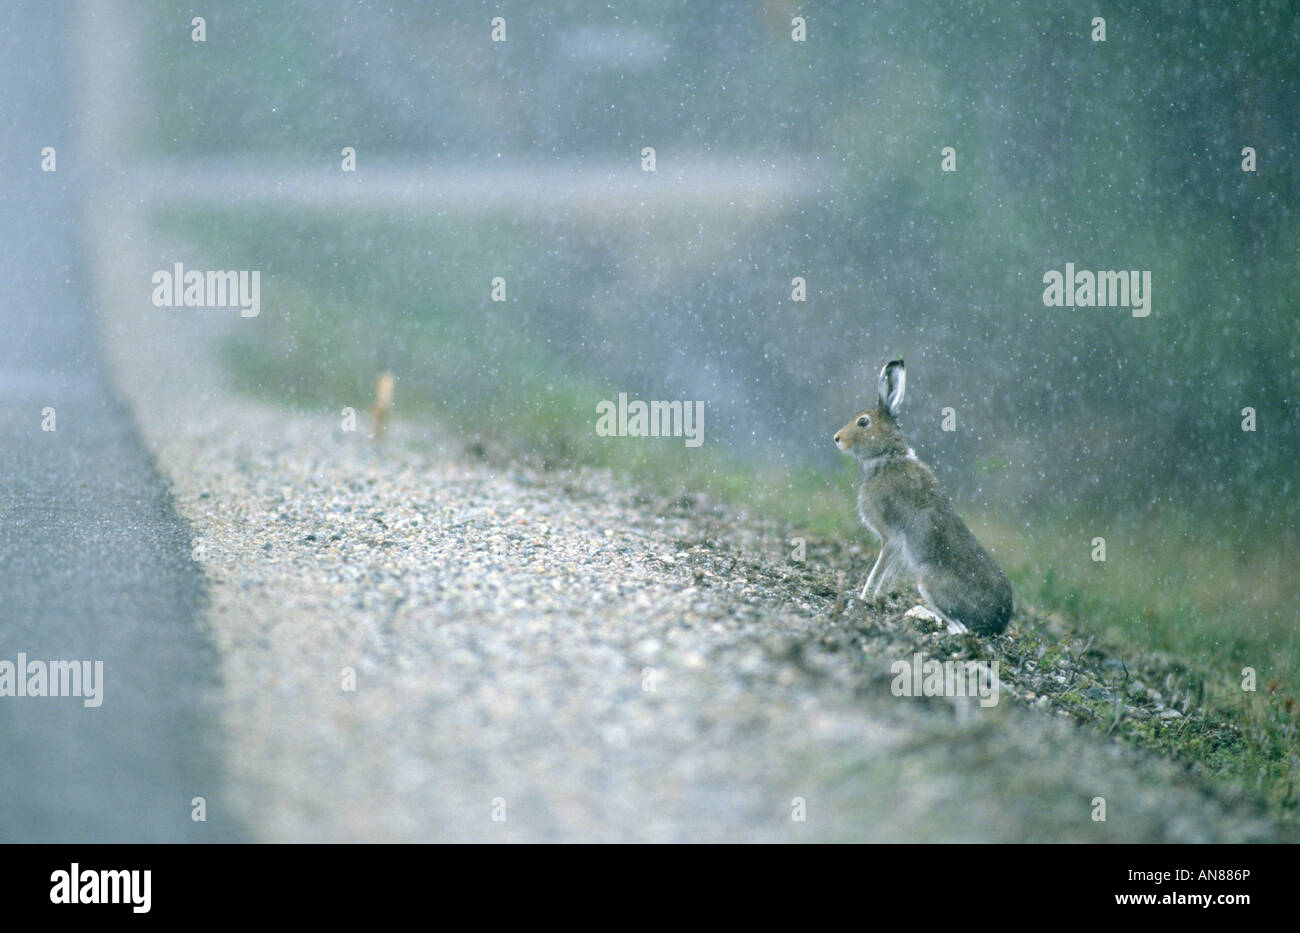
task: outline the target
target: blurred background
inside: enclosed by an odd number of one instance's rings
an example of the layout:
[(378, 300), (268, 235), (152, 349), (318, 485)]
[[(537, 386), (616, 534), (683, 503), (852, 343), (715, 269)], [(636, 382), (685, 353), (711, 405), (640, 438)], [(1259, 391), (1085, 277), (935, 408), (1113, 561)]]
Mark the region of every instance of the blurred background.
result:
[[(1300, 18), (1291, 3), (1220, 4), (935, 3), (916, 0), (488, 3), (228, 2), (205, 12), (170, 0), (154, 0), (133, 28), (141, 96), (132, 159), (155, 160), (156, 229), (183, 244), (191, 267), (262, 270), (262, 313), (228, 340), (224, 362), (248, 393), (325, 411), (368, 404), (376, 372), (397, 373), (397, 419), (451, 423), (468, 443), (557, 467), (594, 463), (626, 471), (639, 483), (761, 509), (811, 534), (865, 537), (853, 509), (855, 466), (832, 447), (831, 434), (874, 398), (875, 375), (886, 358), (905, 357), (910, 372), (902, 425), (975, 529), (1012, 573), (1020, 601), (1072, 614), (1149, 647), (1182, 654), (1231, 679), (1248, 662), (1294, 683), (1297, 666), (1296, 416), (1299, 253)], [(595, 403), (618, 396), (706, 402), (704, 447), (596, 438)], [(1045, 308), (1042, 275), (1070, 263), (1087, 270), (1151, 270), (1151, 316), (1136, 319), (1124, 308)], [(341, 172), (342, 148), (356, 148), (357, 173)], [(206, 41), (192, 42), (192, 16), (206, 15)], [(490, 300), (492, 277), (506, 279), (507, 301)], [(490, 41), (494, 16), (505, 17), (506, 42)], [(955, 149), (956, 172), (940, 171), (943, 147)], [(1092, 561), (1093, 538), (1107, 539), (1107, 561)], [(807, 41), (792, 41), (793, 17), (804, 17)], [(806, 280), (806, 302), (791, 300), (793, 278)], [(641, 171), (645, 146), (655, 148), (656, 172)], [(1244, 147), (1256, 150), (1257, 171), (1242, 171)], [(1105, 42), (1093, 41), (1094, 15), (1105, 18)], [(957, 430), (942, 431), (943, 409), (953, 408)], [(1242, 431), (1245, 407), (1254, 408), (1257, 430)]]

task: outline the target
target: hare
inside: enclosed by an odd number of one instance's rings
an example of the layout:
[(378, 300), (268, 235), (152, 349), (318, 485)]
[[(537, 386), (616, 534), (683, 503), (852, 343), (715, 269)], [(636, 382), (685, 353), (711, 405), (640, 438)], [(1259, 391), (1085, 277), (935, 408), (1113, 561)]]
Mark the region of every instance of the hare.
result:
[(1012, 589), (1007, 577), (970, 531), (939, 487), (931, 470), (914, 455), (895, 420), (906, 388), (904, 361), (895, 359), (884, 366), (878, 380), (878, 404), (873, 408), (862, 412), (833, 436), (838, 449), (854, 456), (863, 466), (863, 480), (857, 500), (862, 521), (882, 542), (880, 552), (859, 598), (879, 597), (901, 568), (916, 579), (922, 599), (946, 621), (950, 632), (973, 631), (982, 635), (997, 635), (1005, 629), (1013, 611)]

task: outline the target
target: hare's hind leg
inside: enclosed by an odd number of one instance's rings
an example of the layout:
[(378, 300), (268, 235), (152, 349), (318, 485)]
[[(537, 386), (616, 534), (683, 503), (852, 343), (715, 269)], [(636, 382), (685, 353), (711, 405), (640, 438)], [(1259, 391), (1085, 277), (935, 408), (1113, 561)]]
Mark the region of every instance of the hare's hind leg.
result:
[(969, 631), (967, 626), (940, 610), (924, 585), (918, 582), (918, 590), (928, 607), (947, 624), (947, 630), (949, 634), (961, 634)]

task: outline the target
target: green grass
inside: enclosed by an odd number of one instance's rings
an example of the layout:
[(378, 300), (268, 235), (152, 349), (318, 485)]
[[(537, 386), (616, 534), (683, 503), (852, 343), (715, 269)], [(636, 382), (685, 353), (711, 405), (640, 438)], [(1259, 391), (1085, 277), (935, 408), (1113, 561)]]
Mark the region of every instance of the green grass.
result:
[[(530, 230), (505, 215), (458, 222), (435, 218), (393, 220), (384, 216), (197, 211), (162, 215), (156, 221), (168, 237), (194, 244), (213, 267), (263, 269), (262, 316), (242, 323), (222, 352), (243, 390), (287, 405), (330, 411), (368, 406), (376, 373), (388, 368), (399, 376), (396, 418), (438, 420), (469, 442), (546, 467), (577, 465), (606, 467), (631, 475), (641, 487), (664, 494), (705, 494), (787, 524), (799, 533), (841, 541), (865, 535), (855, 515), (856, 468), (846, 459), (836, 471), (764, 469), (708, 447), (689, 449), (673, 438), (643, 443), (595, 436), (596, 401), (614, 397), (621, 388), (578, 355), (540, 309), (488, 299), (488, 282), (500, 270), (512, 288), (546, 279), (548, 265), (581, 268), (591, 247), (580, 231), (557, 224)], [(1212, 718), (1200, 724), (1189, 720), (1176, 729), (1133, 726), (1125, 737), (1170, 755), (1214, 781), (1240, 786), (1294, 820), (1300, 753), (1294, 714), (1300, 666), (1294, 607), (1300, 603), (1295, 540), (1289, 533), (1263, 530), (1244, 552), (1213, 533), (1229, 516), (1165, 511), (1107, 523), (1107, 561), (1092, 561), (1089, 529), (1064, 513), (982, 517), (960, 503), (959, 509), (1008, 570), (1021, 603), (1064, 618), (1074, 630), (1094, 634), (1119, 654), (1171, 661), (1194, 684)], [(1243, 667), (1257, 671), (1257, 692), (1241, 690)]]

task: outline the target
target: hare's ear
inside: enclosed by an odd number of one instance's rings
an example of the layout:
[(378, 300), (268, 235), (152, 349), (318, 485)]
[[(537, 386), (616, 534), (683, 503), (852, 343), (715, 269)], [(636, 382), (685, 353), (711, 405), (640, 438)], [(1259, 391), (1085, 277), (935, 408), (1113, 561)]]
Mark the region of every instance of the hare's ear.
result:
[(889, 362), (882, 368), (878, 382), (879, 406), (892, 417), (896, 417), (904, 396), (905, 388), (905, 368), (904, 363), (902, 359)]

